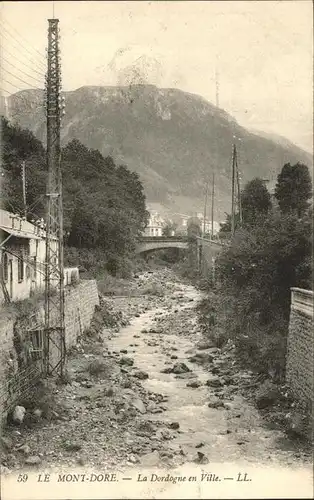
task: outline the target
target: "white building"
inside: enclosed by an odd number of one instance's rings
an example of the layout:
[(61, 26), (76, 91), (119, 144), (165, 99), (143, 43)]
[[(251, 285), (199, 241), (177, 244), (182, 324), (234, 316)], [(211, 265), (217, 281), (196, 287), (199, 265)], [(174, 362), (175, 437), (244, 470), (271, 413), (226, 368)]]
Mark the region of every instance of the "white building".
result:
[[(43, 291), (45, 287), (46, 234), (41, 225), (35, 225), (30, 223), (18, 216), (10, 213), (4, 210), (0, 210), (0, 304), (7, 300), (14, 301), (26, 299), (38, 291)], [(65, 284), (70, 284), (69, 273), (69, 269), (65, 269)], [(78, 279), (77, 272), (77, 268), (71, 269), (72, 277), (76, 272), (76, 280)], [(56, 249), (58, 243), (55, 239)]]
[(150, 211), (150, 215), (147, 227), (145, 229), (145, 236), (160, 237), (163, 233), (164, 219), (159, 215), (157, 211)]
[(213, 229), (212, 226), (212, 221), (206, 217), (204, 225), (204, 214), (200, 213), (197, 213), (197, 218), (199, 219), (200, 223), (201, 231), (206, 233), (209, 234), (213, 233), (214, 236), (218, 234), (219, 233), (221, 224), (217, 221), (213, 221)]

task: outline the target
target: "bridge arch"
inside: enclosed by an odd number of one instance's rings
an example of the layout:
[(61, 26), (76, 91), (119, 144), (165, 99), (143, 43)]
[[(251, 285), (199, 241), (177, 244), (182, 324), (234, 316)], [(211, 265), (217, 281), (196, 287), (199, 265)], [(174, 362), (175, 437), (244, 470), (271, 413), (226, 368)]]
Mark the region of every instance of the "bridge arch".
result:
[(181, 237), (142, 237), (137, 246), (136, 251), (137, 254), (154, 251), (155, 250), (171, 248), (186, 249), (188, 248), (188, 243), (187, 238)]

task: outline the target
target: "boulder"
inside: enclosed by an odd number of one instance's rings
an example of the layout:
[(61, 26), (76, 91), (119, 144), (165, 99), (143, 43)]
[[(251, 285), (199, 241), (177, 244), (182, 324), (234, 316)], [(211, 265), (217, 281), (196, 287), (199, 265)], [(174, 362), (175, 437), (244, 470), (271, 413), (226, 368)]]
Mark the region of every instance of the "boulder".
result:
[(10, 451), (11, 450), (13, 446), (13, 442), (11, 438), (10, 437), (6, 437), (2, 436), (0, 439), (0, 441), (1, 447), (2, 447), (8, 451)]
[(257, 408), (262, 409), (266, 408), (274, 404), (281, 396), (278, 387), (270, 381), (266, 380), (259, 388), (256, 394), (255, 399), (256, 404)]
[(215, 348), (215, 345), (213, 341), (209, 340), (204, 340), (202, 341), (201, 341), (196, 344), (196, 348), (200, 350), (204, 350), (212, 348)]
[(134, 360), (130, 358), (126, 357), (122, 357), (119, 362), (121, 366), (122, 365), (129, 366), (133, 366), (134, 362)]
[(39, 465), (41, 462), (41, 458), (38, 456), (28, 456), (30, 457), (26, 458), (25, 463), (27, 465)]
[(159, 452), (156, 450), (151, 453), (149, 453), (141, 457), (140, 461), (142, 466), (149, 467), (153, 467), (159, 464), (160, 457), (159, 456)]
[(142, 414), (146, 413), (146, 408), (142, 400), (138, 398), (134, 398), (131, 402), (132, 406)]
[(187, 387), (196, 388), (200, 387), (201, 386), (201, 382), (197, 380), (193, 380), (195, 381), (188, 382), (186, 385)]
[(211, 363), (213, 360), (214, 359), (212, 355), (208, 353), (200, 352), (202, 353), (197, 353), (193, 356), (189, 358), (190, 363), (191, 362), (200, 363)]
[(207, 407), (215, 409), (222, 408), (224, 407), (224, 403), (218, 398), (214, 398), (210, 400)]
[(23, 421), (25, 416), (26, 410), (23, 406), (16, 406), (13, 413), (12, 418), (13, 422), (17, 424), (21, 424)]
[(186, 373), (192, 371), (183, 363), (177, 363), (173, 366), (172, 371), (173, 373), (178, 374)]
[(149, 377), (148, 373), (147, 373), (143, 371), (138, 371), (133, 374), (134, 376), (135, 377), (141, 380), (144, 380), (149, 378)]
[(175, 430), (179, 429), (180, 425), (179, 422), (172, 422), (169, 424), (169, 428)]
[(210, 387), (214, 387), (214, 388), (223, 386), (223, 384), (222, 380), (218, 377), (214, 377), (212, 378), (207, 380), (206, 385)]

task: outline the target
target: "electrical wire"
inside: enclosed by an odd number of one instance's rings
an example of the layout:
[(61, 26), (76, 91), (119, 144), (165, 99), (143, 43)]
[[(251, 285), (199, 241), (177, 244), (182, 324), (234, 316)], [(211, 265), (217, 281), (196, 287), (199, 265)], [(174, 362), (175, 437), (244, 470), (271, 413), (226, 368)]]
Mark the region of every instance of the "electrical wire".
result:
[[(36, 86), (33, 86), (31, 83), (27, 82), (19, 77), (14, 75), (13, 73), (5, 69), (4, 71), (20, 81), (25, 84), (29, 87), (38, 89), (39, 90), (43, 90)], [(13, 85), (14, 87), (14, 84), (10, 84)]]
[[(12, 63), (5, 58), (3, 57), (2, 59), (8, 64), (10, 65), (18, 71), (19, 71), (29, 78), (33, 79), (37, 83), (43, 83), (40, 80), (30, 75), (22, 70), (21, 70), (18, 68)], [(4, 71), (6, 71), (5, 69)]]
[[(27, 52), (33, 57), (35, 57), (34, 56), (27, 47), (16, 39), (16, 37), (14, 37), (2, 24), (2, 30), (6, 33), (19, 45)], [(21, 37), (21, 35), (18, 35), (24, 42), (32, 47), (33, 51), (36, 51), (40, 56), (44, 61), (45, 59), (45, 57), (36, 49), (31, 46), (32, 45)], [(38, 60), (38, 64), (42, 65), (45, 69), (45, 65), (43, 62), (39, 61)], [(0, 24), (1, 26), (1, 22), (0, 20)]]
[[(14, 55), (5, 47), (5, 53), (7, 53), (10, 57), (14, 58), (18, 62), (26, 67), (39, 75), (43, 78), (45, 78), (45, 73), (42, 71), (40, 72), (35, 69), (27, 64), (26, 65), (25, 61), (22, 61), (19, 59)], [(38, 69), (38, 66), (37, 67)]]
[(43, 57), (41, 53), (27, 41), (23, 38), (13, 26), (6, 20), (3, 21), (20, 37), (24, 42), (29, 44), (32, 49), (38, 53), (41, 57)]

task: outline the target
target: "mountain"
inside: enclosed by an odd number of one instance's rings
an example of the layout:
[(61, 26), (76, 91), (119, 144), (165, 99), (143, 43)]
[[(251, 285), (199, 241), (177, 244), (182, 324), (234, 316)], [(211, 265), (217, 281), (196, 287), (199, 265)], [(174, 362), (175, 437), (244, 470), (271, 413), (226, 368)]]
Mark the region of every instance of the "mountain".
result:
[[(212, 171), (216, 172), (216, 207), (215, 218), (223, 220), (225, 211), (230, 210), (231, 161), (232, 144), (237, 136), (238, 153), (242, 184), (256, 176), (274, 180), (284, 163), (301, 161), (311, 167), (312, 156), (294, 145), (279, 143), (271, 138), (252, 133), (239, 125), (232, 117), (200, 96), (174, 89), (161, 89), (151, 85), (144, 84), (116, 87), (103, 87), (89, 86), (65, 93), (66, 113), (62, 123), (62, 144), (76, 138), (88, 147), (98, 149), (105, 155), (112, 155), (116, 163), (125, 163), (130, 169), (139, 173), (145, 188), (148, 203), (158, 203), (165, 211), (186, 213), (203, 210), (205, 186), (206, 181), (211, 179)], [(45, 142), (45, 118), (43, 104), (44, 95), (42, 91), (25, 90), (6, 98), (6, 110), (8, 118), (33, 131), (37, 137)]]

